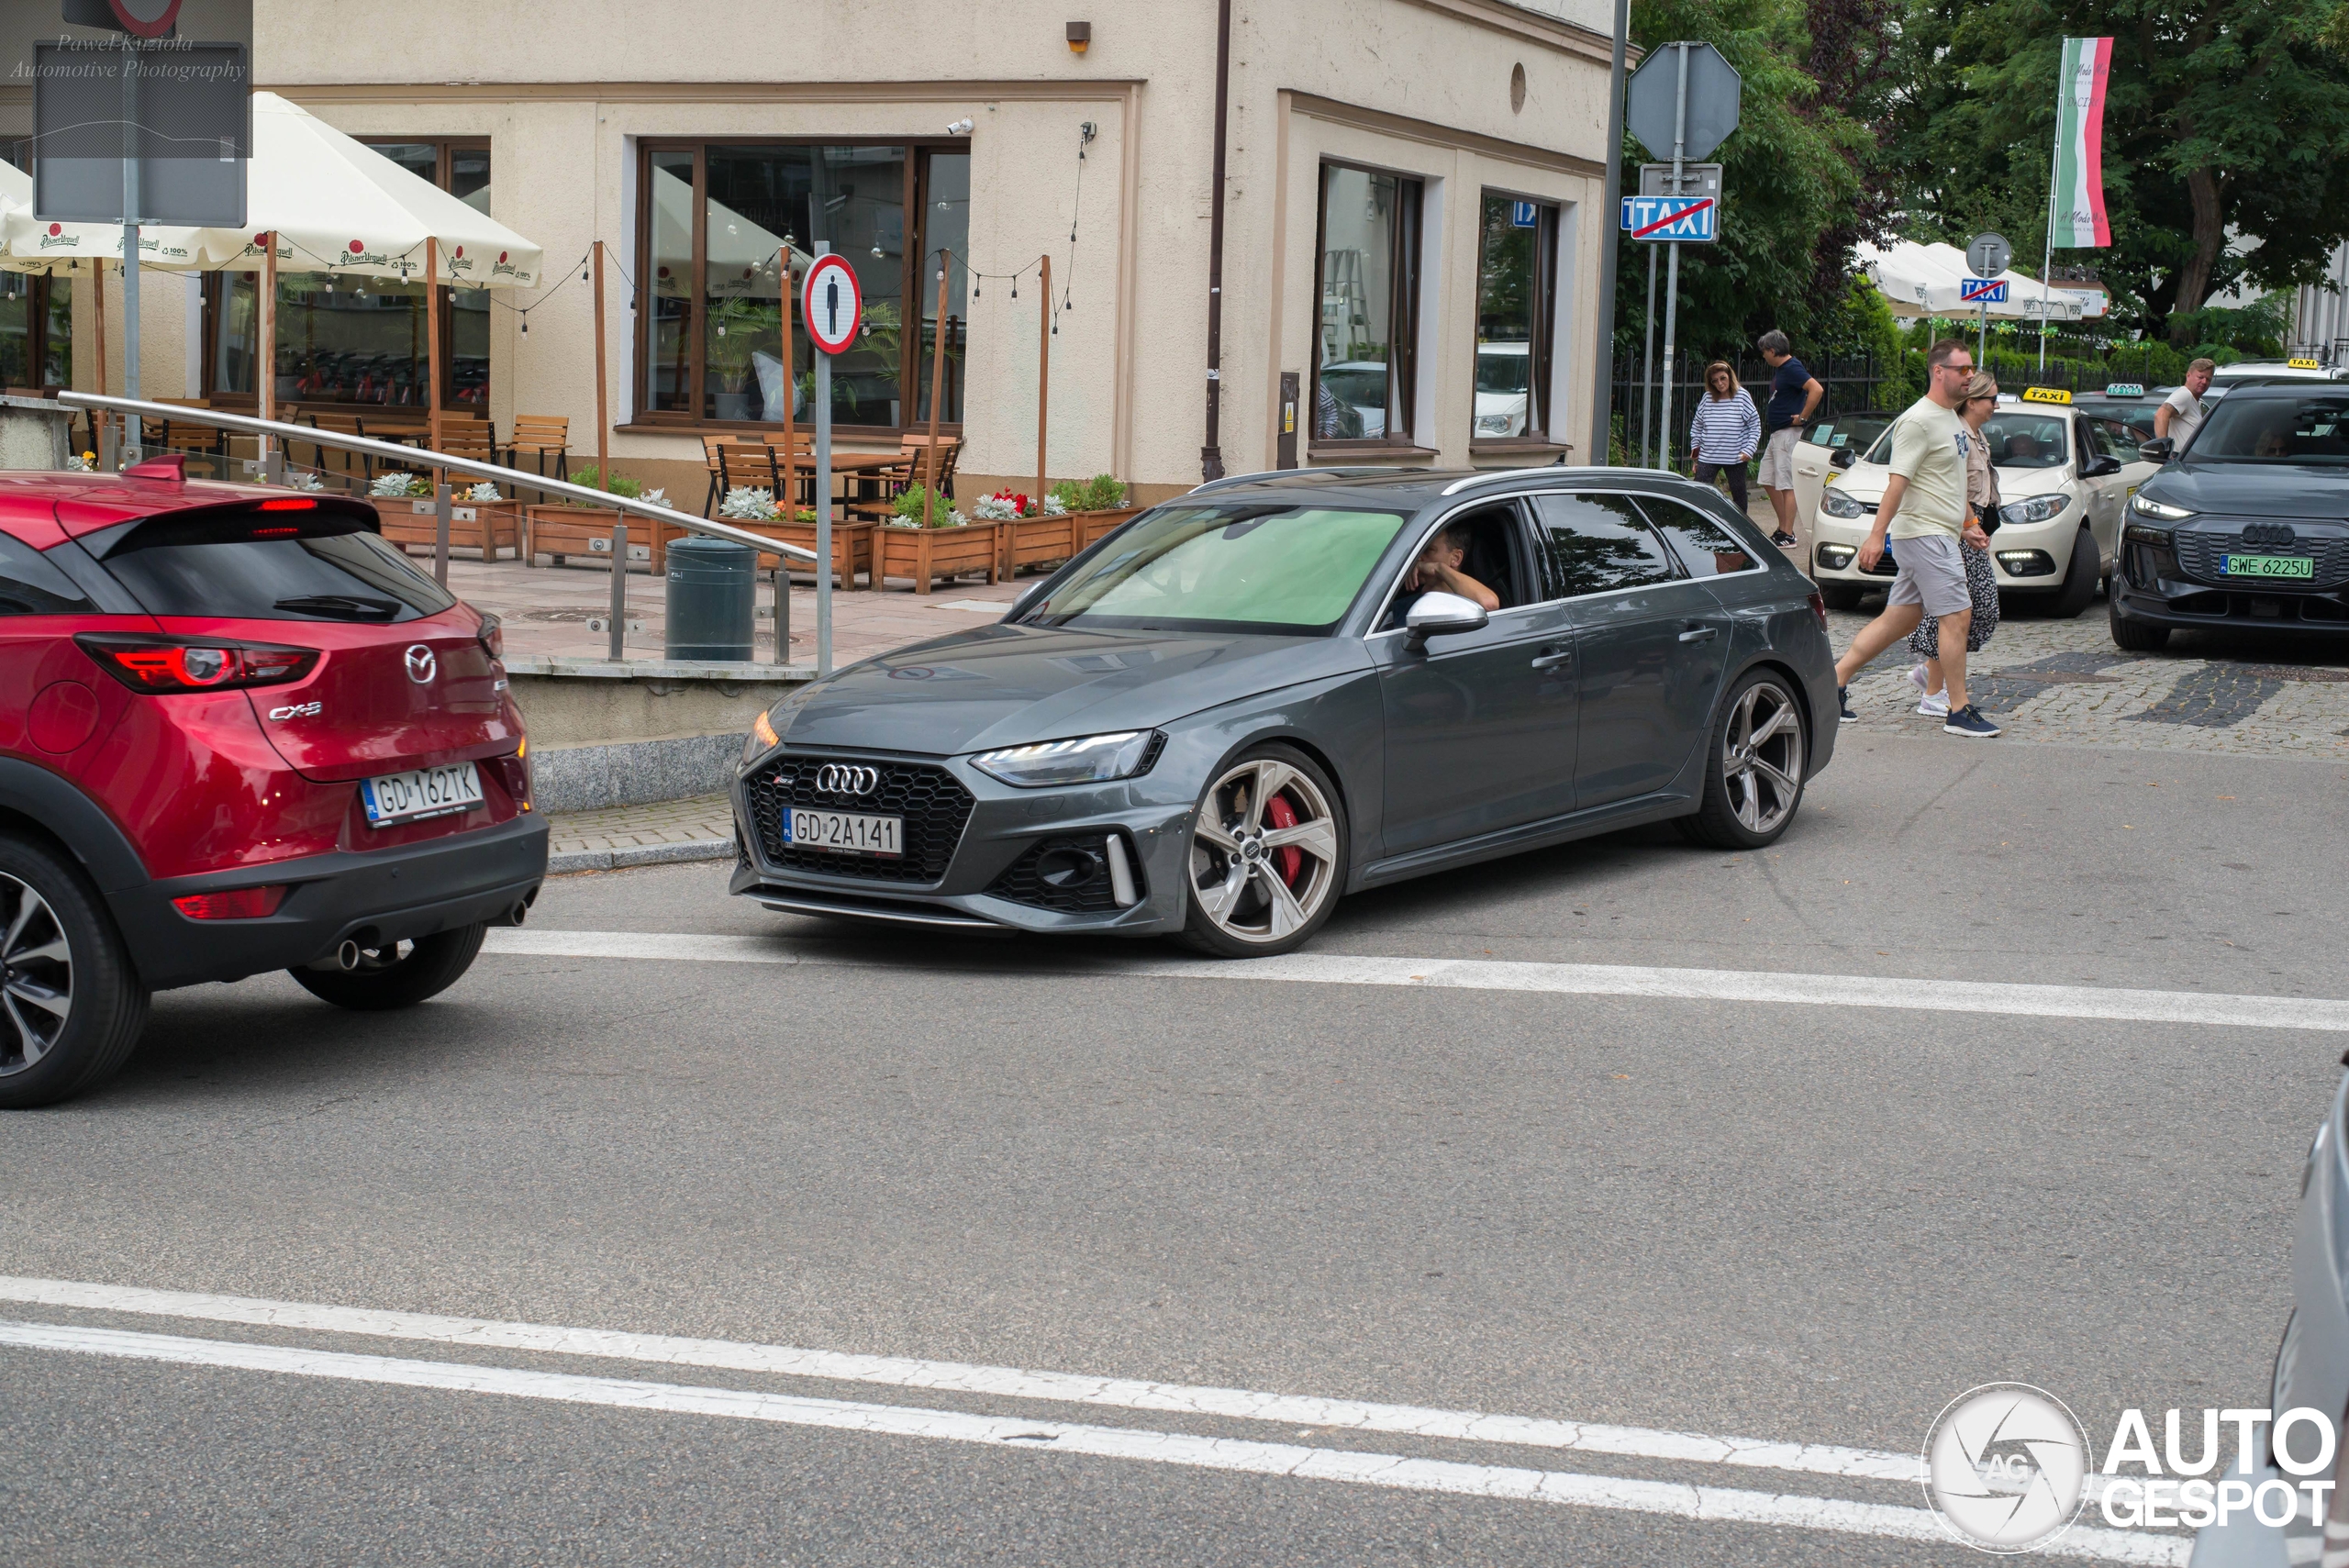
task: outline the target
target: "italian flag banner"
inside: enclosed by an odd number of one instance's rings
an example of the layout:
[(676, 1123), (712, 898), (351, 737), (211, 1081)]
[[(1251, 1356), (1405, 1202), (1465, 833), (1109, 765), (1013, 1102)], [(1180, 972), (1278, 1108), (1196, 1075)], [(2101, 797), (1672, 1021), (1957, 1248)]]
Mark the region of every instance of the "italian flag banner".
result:
[(2106, 38), (2064, 39), (2057, 108), (2054, 176), (2050, 212), (2052, 248), (2109, 247), (2111, 242), (2101, 183), (2101, 133), (2112, 39)]

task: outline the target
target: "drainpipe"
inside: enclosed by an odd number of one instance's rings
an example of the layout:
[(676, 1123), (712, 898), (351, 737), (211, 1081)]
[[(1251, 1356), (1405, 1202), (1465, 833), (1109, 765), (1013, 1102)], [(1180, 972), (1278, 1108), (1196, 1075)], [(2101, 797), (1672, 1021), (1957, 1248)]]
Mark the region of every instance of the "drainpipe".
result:
[(1202, 449), (1202, 480), (1210, 481), (1225, 476), (1219, 443), (1220, 344), (1224, 241), (1231, 0), (1219, 0), (1219, 7), (1208, 325), (1205, 444)]
[(1590, 465), (1605, 466), (1610, 459), (1612, 357), (1622, 170), (1621, 150), (1624, 133), (1626, 50), (1629, 25), (1629, 0), (1616, 0), (1604, 202), (1598, 217), (1601, 235), (1591, 443), (1584, 460)]

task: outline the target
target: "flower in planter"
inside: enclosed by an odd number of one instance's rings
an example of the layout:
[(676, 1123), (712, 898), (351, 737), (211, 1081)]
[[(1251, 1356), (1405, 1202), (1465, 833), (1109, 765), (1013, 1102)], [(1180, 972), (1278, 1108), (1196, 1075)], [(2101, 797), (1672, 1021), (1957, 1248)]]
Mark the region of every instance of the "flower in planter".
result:
[(95, 454), (87, 452), (80, 454), (70, 454), (65, 462), (69, 472), (92, 473), (96, 471)]
[(327, 488), (320, 474), (317, 471), (306, 470), (288, 470), (285, 482), (288, 487), (305, 492), (322, 493)]
[(412, 498), (429, 497), (433, 493), (430, 481), (427, 475), (394, 473), (378, 476), (369, 487), (368, 495), (380, 498)]
[(718, 509), (720, 517), (740, 520), (773, 521), (778, 517), (778, 510), (771, 490), (767, 487), (736, 486), (729, 490)]
[(1025, 495), (1006, 489), (981, 499), (974, 505), (975, 512), (982, 519), (1005, 520), (1044, 515), (1063, 515), (1068, 509), (1058, 498), (1048, 496), (1039, 501)]
[(669, 505), (664, 488), (653, 488), (643, 492), (640, 498), (648, 503), (665, 506)]
[(504, 498), (494, 483), (485, 482), (472, 485), (462, 498), (469, 503), (484, 504), (502, 502)]
[(1063, 481), (1052, 485), (1051, 494), (1067, 511), (1079, 512), (1124, 509), (1129, 504), (1129, 487), (1112, 474), (1103, 473), (1085, 481)]
[[(918, 484), (902, 493), (893, 501), (896, 518), (889, 526), (918, 528), (924, 526), (925, 496), (929, 495), (930, 526), (935, 528), (965, 527), (971, 519), (954, 507), (951, 500)], [(990, 516), (985, 510), (986, 502), (983, 500), (974, 506), (983, 519)]]

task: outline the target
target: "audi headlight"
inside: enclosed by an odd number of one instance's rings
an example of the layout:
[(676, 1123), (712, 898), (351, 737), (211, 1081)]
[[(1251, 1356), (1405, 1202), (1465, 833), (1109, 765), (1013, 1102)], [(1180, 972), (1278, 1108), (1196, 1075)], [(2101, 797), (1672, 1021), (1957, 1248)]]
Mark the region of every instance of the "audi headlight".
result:
[(2141, 492), (2132, 498), (2130, 510), (2141, 517), (2168, 522), (2183, 521), (2197, 516), (2192, 510), (2168, 505), (2151, 498)]
[(1854, 519), (1869, 516), (1875, 511), (1874, 507), (1831, 487), (1823, 492), (1819, 506), (1820, 512), (1830, 517), (1846, 519)]
[(978, 754), (972, 759), (973, 765), (1002, 782), (1019, 787), (1041, 787), (1106, 782), (1131, 776), (1144, 771), (1155, 756), (1161, 738), (1155, 731), (1126, 731), (1005, 748)]
[(2000, 517), (2003, 525), (2015, 526), (2043, 523), (2056, 517), (2070, 505), (2070, 497), (2061, 494), (2044, 494), (2004, 506), (2001, 509)]

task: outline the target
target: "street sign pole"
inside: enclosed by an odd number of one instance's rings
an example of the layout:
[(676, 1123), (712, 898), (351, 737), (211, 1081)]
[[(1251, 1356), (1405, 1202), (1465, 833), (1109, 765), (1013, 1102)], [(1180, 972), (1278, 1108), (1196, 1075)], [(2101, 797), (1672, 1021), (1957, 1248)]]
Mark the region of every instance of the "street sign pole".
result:
[[(1670, 470), (1669, 438), (1672, 427), (1673, 379), (1675, 365), (1677, 282), (1681, 244), (1676, 240), (1671, 243), (1667, 269), (1663, 387), (1660, 400), (1657, 467)], [(1682, 41), (1672, 46), (1678, 51), (1676, 111), (1674, 152), (1674, 180), (1676, 195), (1684, 167), (1687, 110), (1687, 86), (1690, 44)]]
[(1656, 246), (1647, 246), (1647, 284), (1642, 369), (1642, 389), (1639, 441), (1640, 467), (1649, 466), (1650, 439), (1653, 428), (1656, 280)]
[[(139, 56), (134, 39), (126, 35), (122, 90), (124, 128), (122, 254), (125, 314), (125, 396), (140, 398), (140, 312), (139, 235), (139, 185), (137, 71)], [(129, 459), (138, 457), (143, 427), (126, 418)]]
[[(813, 341), (815, 366), (815, 489), (817, 503), (817, 657), (818, 676), (829, 676), (832, 670), (832, 633), (833, 543), (831, 488), (832, 401), (830, 384), (831, 354)], [(874, 550), (873, 574), (874, 589), (881, 588), (880, 550), (876, 541)], [(832, 253), (829, 242), (816, 240), (813, 252), (819, 257)], [(796, 504), (787, 501), (787, 508)]]

